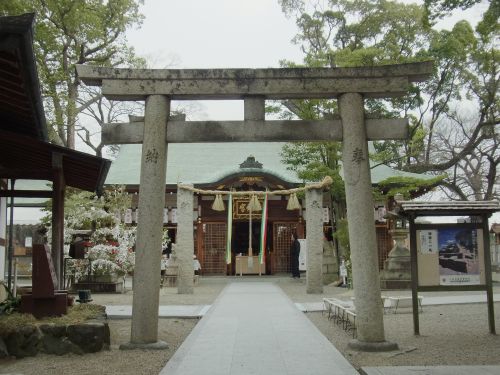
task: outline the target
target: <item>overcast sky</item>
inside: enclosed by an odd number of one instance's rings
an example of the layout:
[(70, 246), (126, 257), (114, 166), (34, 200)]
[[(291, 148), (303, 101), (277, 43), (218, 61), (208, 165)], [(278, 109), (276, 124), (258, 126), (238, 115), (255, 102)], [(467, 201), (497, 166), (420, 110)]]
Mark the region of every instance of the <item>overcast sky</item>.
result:
[[(299, 47), (290, 43), (296, 32), (295, 20), (287, 19), (282, 12), (277, 0), (147, 0), (141, 9), (146, 18), (141, 29), (128, 31), (128, 41), (136, 48), (136, 52), (147, 59), (149, 64), (155, 68), (260, 68), (279, 67), (279, 61), (285, 59), (300, 62), (302, 57)], [(218, 101), (202, 101), (195, 103), (181, 103), (188, 105), (187, 113), (190, 120), (214, 119), (223, 120), (241, 120), (243, 116), (243, 101), (222, 102)]]
[[(127, 34), (130, 44), (134, 46), (139, 55), (146, 57), (157, 68), (196, 68), (256, 68), (279, 67), (279, 61), (285, 59), (300, 62), (303, 56), (298, 46), (292, 44), (291, 40), (296, 34), (298, 30), (294, 20), (285, 17), (277, 0), (146, 0), (140, 11), (146, 16), (141, 29), (130, 30)], [(446, 18), (440, 25), (448, 28), (458, 20), (464, 18), (474, 23), (480, 13), (486, 9), (487, 4), (482, 4), (465, 12), (459, 11), (455, 16)], [(407, 3), (424, 1), (403, 0)]]
[[(299, 47), (293, 44), (292, 40), (298, 30), (294, 20), (285, 17), (277, 0), (146, 0), (140, 11), (146, 16), (141, 29), (130, 30), (127, 34), (128, 40), (139, 55), (146, 58), (151, 67), (176, 69), (187, 68), (259, 68), (280, 67), (279, 61), (285, 59), (300, 63), (303, 57)], [(189, 106), (187, 110), (189, 120), (239, 120), (243, 119), (243, 101), (222, 102), (218, 101), (182, 102)], [(478, 15), (486, 8), (486, 3), (466, 12), (459, 12), (453, 17), (449, 17), (440, 24), (448, 28), (461, 18), (472, 20), (479, 19)], [(409, 3), (414, 1), (404, 0)]]
[(141, 9), (146, 18), (141, 29), (128, 32), (128, 39), (140, 55), (146, 57), (158, 68), (174, 62), (173, 68), (254, 68), (279, 67), (280, 59), (300, 60), (302, 56), (298, 47), (290, 43), (296, 32), (295, 21), (286, 18), (282, 12), (277, 0), (147, 0)]

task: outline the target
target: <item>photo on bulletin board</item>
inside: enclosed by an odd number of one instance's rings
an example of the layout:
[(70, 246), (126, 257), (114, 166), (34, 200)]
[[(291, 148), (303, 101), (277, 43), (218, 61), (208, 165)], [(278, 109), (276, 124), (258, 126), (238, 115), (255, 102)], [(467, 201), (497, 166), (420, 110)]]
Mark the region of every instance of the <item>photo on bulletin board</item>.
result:
[(484, 267), (482, 234), (482, 230), (471, 227), (457, 226), (443, 226), (434, 228), (421, 230), (417, 230), (417, 246), (418, 276), (419, 286), (441, 286), (479, 285), (484, 282)]
[(472, 228), (448, 227), (450, 228), (441, 228), (437, 230), (437, 239), (439, 255), (439, 263), (440, 285), (469, 285), (480, 284), (480, 267), (477, 230)]

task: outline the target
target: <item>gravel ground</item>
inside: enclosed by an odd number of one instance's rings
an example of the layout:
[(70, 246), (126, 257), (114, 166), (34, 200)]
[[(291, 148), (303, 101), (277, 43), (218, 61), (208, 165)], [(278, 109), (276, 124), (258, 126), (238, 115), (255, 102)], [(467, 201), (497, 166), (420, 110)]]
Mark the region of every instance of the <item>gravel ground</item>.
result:
[[(320, 313), (307, 313), (308, 317), (316, 326), (356, 368), (363, 366), (392, 365), (480, 365), (489, 364), (500, 365), (500, 337), (488, 334), (486, 303), (461, 305), (425, 306), (420, 319), (421, 336), (417, 337), (413, 335), (412, 314), (408, 311), (402, 311), (397, 314), (385, 314), (384, 321), (387, 340), (399, 343), (400, 351), (385, 353), (372, 353), (356, 352), (346, 348), (351, 336)], [(129, 341), (131, 320), (110, 320), (111, 338), (111, 350), (87, 355), (68, 355), (60, 356), (40, 354), (36, 357), (26, 358), (18, 360), (0, 360), (0, 374), (48, 375), (87, 374), (133, 375), (150, 374), (158, 374), (199, 320), (193, 319), (159, 319), (159, 339), (167, 342), (170, 347), (164, 351), (139, 350), (127, 351), (119, 351), (118, 345)], [(163, 288), (160, 293), (160, 304), (167, 305), (198, 304), (211, 304), (229, 281), (249, 280), (245, 278), (226, 278), (211, 277), (200, 279), (200, 283), (195, 287), (194, 295), (178, 295), (176, 288)], [(325, 286), (323, 294), (311, 295), (305, 292), (305, 278), (299, 281), (286, 277), (267, 277), (262, 279), (250, 278), (254, 281), (271, 281), (279, 285), (294, 302), (318, 302), (327, 295), (348, 300), (352, 295), (352, 291), (332, 286)], [(124, 305), (132, 303), (132, 291), (121, 294), (93, 294), (94, 303), (104, 304)], [(500, 303), (495, 303), (496, 328), (500, 330)], [(389, 295), (409, 295), (409, 291), (392, 291), (383, 293)], [(437, 295), (430, 293), (424, 293), (424, 295)]]

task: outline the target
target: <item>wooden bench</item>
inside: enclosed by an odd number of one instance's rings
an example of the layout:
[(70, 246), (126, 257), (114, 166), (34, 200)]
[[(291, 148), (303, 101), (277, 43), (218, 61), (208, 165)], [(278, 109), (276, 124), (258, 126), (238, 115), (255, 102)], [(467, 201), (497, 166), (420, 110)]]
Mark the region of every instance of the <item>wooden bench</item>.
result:
[[(389, 304), (387, 308), (387, 311), (393, 311), (394, 314), (397, 313), (398, 308), (411, 307), (412, 307), (412, 297), (410, 296), (397, 296), (395, 297), (388, 297)], [(419, 311), (421, 312), (423, 311), (422, 304), (422, 296), (418, 296), (418, 301)]]
[(334, 298), (323, 298), (323, 302), (324, 308), (322, 312), (322, 314), (327, 311), (328, 315), (328, 318), (331, 319), (333, 314), (334, 316), (335, 314), (340, 307), (347, 308), (354, 306), (349, 302), (348, 301), (344, 301)]
[(353, 338), (356, 337), (356, 312), (351, 309), (345, 309), (345, 317), (343, 325), (343, 329), (347, 332), (352, 331), (353, 335)]
[[(386, 301), (388, 300), (388, 297), (383, 295), (381, 297), (382, 306), (383, 308), (383, 312), (386, 313), (387, 309), (390, 306), (385, 306), (387, 305)], [(351, 300), (353, 304), (354, 307), (355, 305), (355, 297), (351, 297)]]
[(342, 324), (342, 328), (347, 332), (352, 331), (355, 338), (356, 333), (356, 315), (354, 307), (352, 303), (348, 301), (343, 301), (338, 299), (332, 298), (323, 298), (324, 309), (323, 312), (328, 312), (328, 319), (332, 319), (338, 325)]

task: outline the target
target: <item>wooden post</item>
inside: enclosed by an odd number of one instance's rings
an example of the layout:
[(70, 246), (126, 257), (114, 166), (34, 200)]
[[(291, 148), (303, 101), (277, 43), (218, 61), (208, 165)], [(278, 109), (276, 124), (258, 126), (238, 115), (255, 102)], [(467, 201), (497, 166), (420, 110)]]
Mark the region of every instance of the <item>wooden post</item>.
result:
[(51, 252), (52, 262), (56, 273), (58, 284), (56, 288), (63, 289), (64, 282), (63, 278), (64, 246), (64, 207), (65, 185), (63, 170), (63, 156), (59, 153), (52, 153), (53, 184), (52, 213), (52, 231)]
[(485, 278), (487, 302), (489, 330), (491, 334), (496, 334), (495, 324), (494, 305), (492, 286), (491, 262), (490, 249), (490, 244), (488, 222), (488, 215), (484, 214), (482, 216), (482, 228), (483, 234), (484, 254)]
[[(8, 289), (12, 291), (11, 286), (12, 288), (12, 278), (13, 256), (14, 252), (13, 239), (13, 224), (14, 202), (14, 193), (10, 200), (10, 210), (9, 214), (10, 218), (9, 226), (8, 257)], [(11, 178), (11, 190), (13, 194), (14, 192), (15, 180)]]
[(418, 269), (417, 246), (417, 241), (415, 224), (415, 220), (414, 216), (409, 217), (410, 235), (410, 244), (411, 266), (411, 275), (412, 297), (412, 309), (413, 315), (414, 335), (420, 335), (419, 329), (418, 292)]

